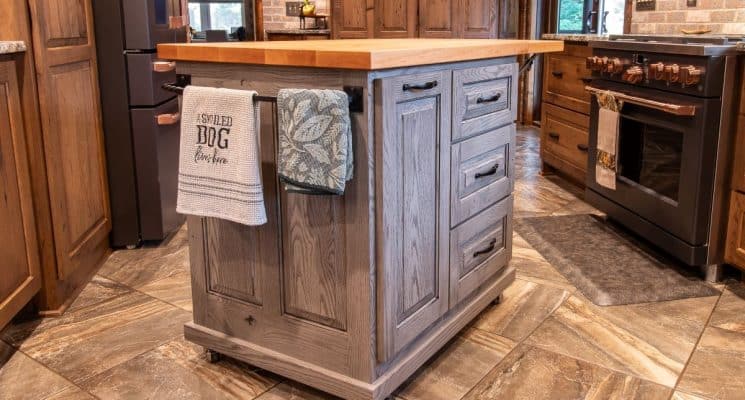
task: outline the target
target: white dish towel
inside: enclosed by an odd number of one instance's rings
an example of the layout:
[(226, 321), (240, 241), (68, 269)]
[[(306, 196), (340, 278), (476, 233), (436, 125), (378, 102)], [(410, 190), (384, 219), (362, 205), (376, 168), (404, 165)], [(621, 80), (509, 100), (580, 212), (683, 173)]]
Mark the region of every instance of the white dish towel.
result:
[(184, 91), (182, 111), (177, 213), (219, 218), (247, 225), (260, 225), (267, 222), (261, 178), (258, 128), (258, 114), (253, 99), (255, 91), (188, 86)]

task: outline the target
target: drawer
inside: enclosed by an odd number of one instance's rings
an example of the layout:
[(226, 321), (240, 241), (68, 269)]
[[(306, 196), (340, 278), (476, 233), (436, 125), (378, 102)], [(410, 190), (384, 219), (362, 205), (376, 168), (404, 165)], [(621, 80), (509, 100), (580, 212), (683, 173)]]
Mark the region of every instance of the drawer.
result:
[(451, 154), (451, 227), (454, 227), (488, 207), (511, 193), (514, 185), (513, 172), (514, 150), (512, 146), (515, 141), (515, 125), (508, 125), (452, 145)]
[(544, 76), (545, 91), (543, 100), (564, 107), (586, 114), (590, 113), (590, 95), (584, 89), (591, 76), (591, 71), (586, 69), (586, 58), (560, 53), (550, 53), (545, 55), (546, 58)]
[(175, 98), (157, 107), (131, 110), (131, 116), (137, 179), (139, 208), (142, 216), (141, 220), (142, 240), (162, 240), (167, 233), (172, 231), (183, 223), (184, 216), (176, 212), (176, 205), (180, 133), (179, 110), (178, 100)]
[(456, 142), (504, 125), (511, 124), (516, 120), (517, 112), (517, 82), (517, 64), (503, 64), (490, 66), (457, 70), (453, 72), (453, 112), (452, 141)]
[[(162, 84), (176, 81), (175, 63), (163, 61), (159, 61), (156, 54), (127, 54), (127, 63), (129, 83), (130, 106), (153, 106), (161, 103), (174, 97), (174, 94), (162, 89)], [(156, 67), (159, 71), (155, 71)]]
[(476, 290), (491, 277), (504, 268), (511, 257), (513, 197), (510, 195), (450, 232), (450, 307), (452, 308)]
[(542, 122), (541, 151), (542, 153), (546, 152), (558, 157), (582, 170), (586, 171), (587, 167), (587, 158), (589, 123), (589, 117), (583, 114), (577, 113), (544, 103), (544, 108)]

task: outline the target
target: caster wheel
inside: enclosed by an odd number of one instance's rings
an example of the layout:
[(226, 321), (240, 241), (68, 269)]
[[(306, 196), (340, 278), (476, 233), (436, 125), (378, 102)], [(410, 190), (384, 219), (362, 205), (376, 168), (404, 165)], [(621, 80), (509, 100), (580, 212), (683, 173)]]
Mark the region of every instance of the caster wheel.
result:
[(215, 351), (210, 349), (206, 349), (205, 354), (206, 356), (206, 360), (210, 363), (215, 363), (221, 360), (221, 354)]
[(497, 305), (501, 303), (502, 295), (500, 294), (499, 296), (494, 299), (491, 303), (493, 305)]

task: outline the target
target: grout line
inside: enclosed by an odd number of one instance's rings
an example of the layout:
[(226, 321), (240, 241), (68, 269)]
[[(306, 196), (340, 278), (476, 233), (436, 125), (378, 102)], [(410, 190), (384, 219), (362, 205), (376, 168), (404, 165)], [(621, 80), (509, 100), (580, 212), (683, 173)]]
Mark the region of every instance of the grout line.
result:
[(692, 358), (699, 346), (702, 338), (704, 334), (709, 326), (712, 317), (725, 293), (726, 285), (722, 290), (719, 297), (704, 323), (703, 328), (695, 344), (684, 365), (684, 367), (679, 374), (671, 393), (670, 398), (671, 400), (673, 398), (674, 394), (678, 387), (681, 380), (689, 365)]

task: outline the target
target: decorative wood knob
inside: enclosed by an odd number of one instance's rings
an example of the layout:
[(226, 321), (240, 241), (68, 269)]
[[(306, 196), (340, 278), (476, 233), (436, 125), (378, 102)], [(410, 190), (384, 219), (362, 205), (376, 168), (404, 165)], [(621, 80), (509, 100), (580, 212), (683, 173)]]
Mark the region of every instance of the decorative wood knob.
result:
[(695, 67), (693, 65), (681, 68), (679, 74), (679, 79), (683, 86), (691, 86), (695, 85), (699, 83), (703, 74), (702, 70)]
[(680, 77), (680, 67), (676, 64), (673, 64), (664, 66), (664, 80), (670, 83), (675, 83), (679, 81)]
[(608, 73), (613, 74), (617, 74), (622, 72), (623, 68), (623, 64), (620, 58), (616, 57), (608, 59), (608, 60), (605, 65), (605, 71)]
[(649, 67), (649, 76), (654, 79), (657, 80), (664, 80), (665, 74), (664, 76), (664, 71), (665, 65), (661, 62), (656, 62), (658, 63), (650, 64)]
[(643, 69), (639, 66), (632, 66), (625, 71), (622, 76), (623, 80), (632, 84), (636, 84), (641, 82), (644, 77), (644, 73)]

